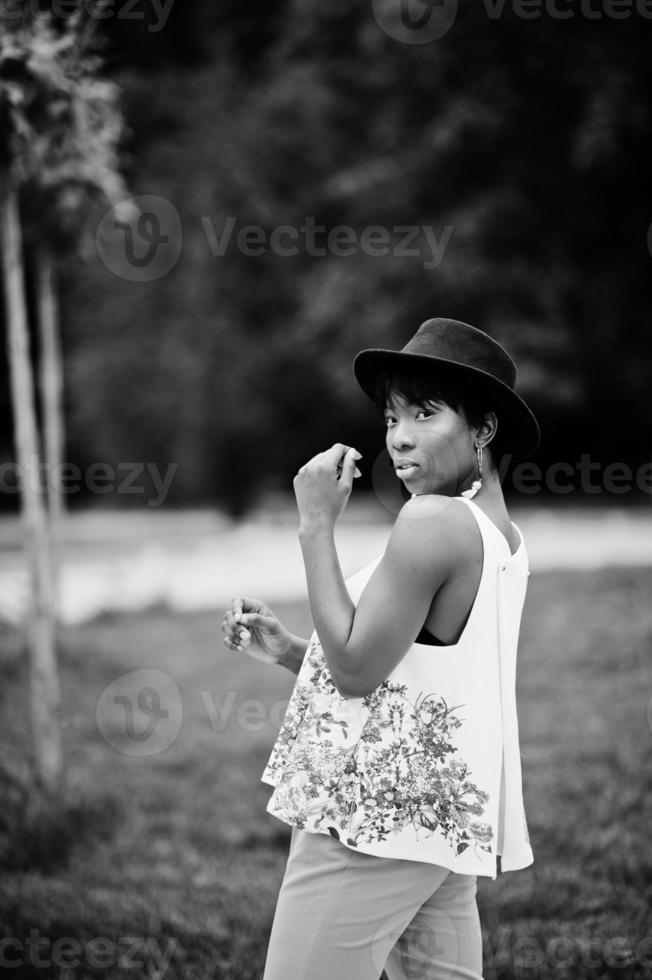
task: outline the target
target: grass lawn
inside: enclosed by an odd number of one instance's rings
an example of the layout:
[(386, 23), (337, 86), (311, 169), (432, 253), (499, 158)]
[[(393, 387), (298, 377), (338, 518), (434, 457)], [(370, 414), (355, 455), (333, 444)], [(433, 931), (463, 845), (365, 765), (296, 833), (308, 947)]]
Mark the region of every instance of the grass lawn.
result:
[[(229, 653), (221, 644), (220, 613), (182, 615), (162, 609), (135, 615), (110, 616), (63, 632), (61, 662), (67, 783), (63, 806), (27, 811), (7, 783), (0, 825), (0, 846), (5, 866), (0, 879), (0, 907), (6, 964), (22, 962), (6, 975), (25, 978), (137, 978), (260, 980), (275, 903), (286, 860), (290, 829), (264, 811), (271, 789), (259, 781), (294, 680), (287, 671)], [(518, 690), (526, 808), (535, 862), (530, 868), (479, 881), (479, 905), (483, 925), (486, 978), (652, 978), (652, 715), (648, 703), (652, 693), (652, 568), (532, 574), (521, 633)], [(27, 676), (18, 636), (9, 629), (2, 634), (2, 766), (18, 774), (24, 769), (28, 742)], [(101, 700), (102, 691), (124, 673), (141, 669), (151, 685), (133, 725), (140, 732), (150, 717), (171, 744), (147, 756), (152, 741), (133, 742), (124, 735), (126, 702)], [(296, 605), (276, 609), (297, 632), (309, 632), (307, 607)], [(156, 701), (159, 682), (165, 695)]]

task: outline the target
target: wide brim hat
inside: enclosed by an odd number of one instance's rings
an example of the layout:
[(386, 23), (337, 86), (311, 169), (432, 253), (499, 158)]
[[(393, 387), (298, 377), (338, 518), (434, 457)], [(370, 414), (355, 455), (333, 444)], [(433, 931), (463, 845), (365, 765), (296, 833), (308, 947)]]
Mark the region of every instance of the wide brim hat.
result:
[(423, 323), (413, 336), (401, 350), (365, 349), (356, 355), (353, 366), (356, 379), (365, 393), (375, 401), (376, 380), (381, 373), (416, 365), (433, 367), (433, 377), (445, 370), (445, 376), (475, 379), (486, 393), (488, 408), (495, 411), (498, 421), (496, 437), (502, 451), (521, 459), (533, 454), (540, 444), (540, 429), (534, 414), (522, 398), (514, 391), (517, 373), (516, 365), (505, 349), (495, 340), (483, 331), (464, 322), (445, 318), (432, 318)]

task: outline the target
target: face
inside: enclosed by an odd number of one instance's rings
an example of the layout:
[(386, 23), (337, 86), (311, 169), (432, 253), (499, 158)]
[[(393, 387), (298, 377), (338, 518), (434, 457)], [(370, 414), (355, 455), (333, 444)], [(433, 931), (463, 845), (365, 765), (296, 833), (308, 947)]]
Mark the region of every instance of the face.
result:
[(428, 401), (422, 404), (412, 404), (399, 394), (393, 394), (384, 412), (387, 429), (386, 443), (396, 474), (410, 492), (416, 494), (438, 493), (451, 496), (455, 495), (477, 475), (476, 453), (474, 445), (475, 430), (471, 429), (463, 415), (441, 401)]

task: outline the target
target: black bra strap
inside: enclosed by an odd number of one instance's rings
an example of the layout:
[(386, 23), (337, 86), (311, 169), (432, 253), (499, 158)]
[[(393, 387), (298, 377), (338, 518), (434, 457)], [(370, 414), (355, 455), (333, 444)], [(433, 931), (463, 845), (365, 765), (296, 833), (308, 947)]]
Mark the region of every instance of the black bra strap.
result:
[(445, 646), (449, 645), (439, 639), (424, 627), (423, 626), (420, 632), (415, 641), (415, 642), (426, 645)]

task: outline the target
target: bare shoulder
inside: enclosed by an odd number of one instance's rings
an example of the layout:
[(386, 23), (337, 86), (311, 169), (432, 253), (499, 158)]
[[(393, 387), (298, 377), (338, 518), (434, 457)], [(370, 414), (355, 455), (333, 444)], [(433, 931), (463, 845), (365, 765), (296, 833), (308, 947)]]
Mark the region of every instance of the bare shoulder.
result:
[(414, 560), (429, 564), (436, 563), (444, 566), (450, 571), (454, 570), (477, 550), (477, 528), (467, 508), (463, 503), (445, 495), (430, 494), (414, 497), (407, 501), (401, 509), (390, 538), (390, 550), (396, 554), (410, 552)]
[(412, 498), (406, 502), (399, 513), (400, 520), (408, 522), (419, 521), (425, 521), (421, 528), (430, 527), (437, 533), (448, 532), (455, 536), (466, 537), (465, 531), (473, 530), (476, 523), (469, 511), (468, 507), (461, 501), (444, 495), (436, 494), (424, 494)]
[(410, 498), (403, 506), (398, 516), (402, 519), (417, 519), (443, 517), (448, 517), (457, 510), (457, 502), (450, 497), (438, 494), (424, 494)]

